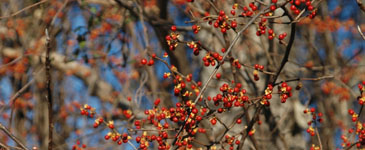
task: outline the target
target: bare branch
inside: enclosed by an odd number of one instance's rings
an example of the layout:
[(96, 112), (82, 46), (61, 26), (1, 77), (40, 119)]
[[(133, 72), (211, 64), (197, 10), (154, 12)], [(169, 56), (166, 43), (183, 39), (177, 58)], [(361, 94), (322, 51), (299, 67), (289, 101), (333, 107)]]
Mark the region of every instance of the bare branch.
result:
[(15, 142), (23, 149), (28, 150), (28, 148), (22, 143), (21, 143), (19, 139), (12, 134), (4, 125), (0, 123), (0, 130), (1, 130), (6, 134), (12, 139), (15, 141), (13, 142)]
[(363, 34), (359, 25), (357, 25), (358, 32), (359, 32), (361, 36), (365, 41), (365, 35)]
[(45, 64), (46, 72), (46, 87), (47, 91), (48, 109), (48, 116), (49, 125), (48, 133), (49, 131), (48, 140), (48, 149), (51, 150), (52, 150), (53, 140), (53, 102), (51, 86), (51, 66), (50, 53), (51, 49), (50, 42), (50, 38), (48, 33), (48, 29), (45, 30), (46, 36), (46, 49), (47, 47), (46, 54), (46, 60)]
[(1, 15), (0, 20), (2, 19), (6, 19), (17, 15), (23, 12), (24, 11), (25, 11), (31, 8), (46, 2), (49, 0), (42, 0), (42, 1), (35, 3), (24, 8), (14, 13), (7, 16), (2, 16)]

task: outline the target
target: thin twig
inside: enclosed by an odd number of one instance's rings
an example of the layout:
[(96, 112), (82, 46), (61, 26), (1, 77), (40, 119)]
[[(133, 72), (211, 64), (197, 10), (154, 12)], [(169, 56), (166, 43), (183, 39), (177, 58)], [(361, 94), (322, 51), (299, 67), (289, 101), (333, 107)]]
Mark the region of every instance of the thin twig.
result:
[(46, 49), (47, 47), (46, 54), (45, 66), (46, 70), (46, 80), (47, 96), (48, 108), (49, 130), (48, 128), (49, 135), (48, 140), (49, 138), (48, 145), (48, 150), (52, 150), (53, 130), (54, 125), (53, 124), (53, 116), (52, 118), (53, 110), (52, 94), (51, 87), (51, 66), (50, 53), (51, 49), (50, 42), (50, 38), (48, 33), (48, 29), (45, 30), (46, 36)]
[(60, 12), (64, 9), (67, 4), (68, 4), (69, 0), (66, 0), (61, 7), (61, 8), (58, 9), (58, 10), (52, 19), (51, 24), (52, 25), (54, 25), (54, 23), (56, 19)]
[(32, 79), (27, 83), (17, 92), (13, 95), (9, 101), (9, 102), (11, 106), (11, 111), (9, 121), (8, 127), (11, 131), (12, 123), (12, 118), (14, 111), (15, 103), (17, 98), (22, 95), (25, 90), (28, 89), (29, 86), (34, 82), (34, 78)]
[[(28, 89), (31, 84), (35, 81), (34, 78), (32, 79), (27, 83), (18, 91), (11, 97), (9, 101), (9, 105), (11, 106), (11, 111), (9, 119), (9, 123), (8, 126), (9, 130), (11, 130), (12, 124), (12, 119), (14, 111), (15, 108), (14, 108), (16, 101), (18, 98), (19, 97), (24, 93), (26, 89)], [(43, 68), (39, 70), (34, 76), (36, 76), (41, 72), (43, 71)], [(1, 114), (3, 111), (3, 109), (1, 109), (0, 112)]]
[(18, 138), (13, 135), (4, 125), (0, 123), (0, 130), (1, 130), (6, 134), (12, 139), (13, 139), (15, 143), (16, 143), (23, 149), (28, 150), (28, 148), (22, 143), (21, 142)]
[(0, 69), (4, 67), (6, 67), (12, 65), (21, 60), (23, 59), (21, 58), (25, 58), (23, 57), (30, 55), (28, 54), (24, 55), (22, 55), (18, 57), (10, 62), (2, 65), (1, 64)]
[(10, 150), (10, 148), (9, 147), (2, 143), (0, 143), (0, 148), (2, 148), (6, 150)]
[(17, 15), (26, 10), (41, 4), (46, 2), (49, 0), (44, 0), (39, 2), (38, 2), (28, 6), (14, 13), (7, 16), (2, 16), (1, 15), (0, 20), (3, 19), (9, 18)]
[(365, 41), (365, 35), (363, 34), (359, 25), (357, 25), (358, 32), (359, 32), (361, 36)]
[(328, 76), (323, 76), (315, 78), (298, 78), (285, 80), (277, 83), (273, 84), (274, 86), (280, 84), (284, 82), (301, 81), (317, 81), (325, 79), (331, 79), (335, 77), (331, 75)]
[(319, 144), (320, 150), (323, 150), (323, 148), (320, 136), (318, 130), (318, 129), (316, 126), (315, 129), (316, 134)]
[(134, 150), (138, 150), (134, 145), (132, 142), (128, 141), (128, 144), (131, 145)]

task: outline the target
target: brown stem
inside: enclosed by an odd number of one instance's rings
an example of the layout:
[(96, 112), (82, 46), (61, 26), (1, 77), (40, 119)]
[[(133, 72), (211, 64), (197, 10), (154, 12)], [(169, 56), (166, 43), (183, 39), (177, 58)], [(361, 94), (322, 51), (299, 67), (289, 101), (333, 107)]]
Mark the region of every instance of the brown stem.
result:
[(13, 142), (15, 142), (23, 149), (28, 150), (28, 148), (22, 143), (21, 143), (19, 139), (12, 134), (4, 125), (0, 123), (0, 130), (1, 130), (6, 134), (12, 139), (15, 141)]
[(14, 13), (7, 16), (0, 16), (0, 20), (3, 19), (9, 18), (17, 15), (21, 13), (26, 10), (41, 4), (46, 2), (49, 0), (42, 0), (42, 1), (35, 3), (24, 8)]
[(357, 28), (359, 33), (364, 40), (365, 40), (365, 35), (363, 34), (359, 25), (357, 25)]
[(46, 73), (46, 82), (47, 94), (48, 112), (49, 126), (48, 131), (49, 129), (49, 135), (48, 140), (49, 138), (48, 145), (48, 149), (51, 150), (52, 150), (53, 131), (53, 127), (54, 127), (52, 119), (53, 119), (52, 114), (53, 114), (52, 110), (53, 106), (52, 98), (51, 83), (51, 65), (50, 54), (51, 48), (50, 43), (50, 39), (47, 28), (45, 31), (46, 33), (46, 49), (47, 47), (46, 54), (46, 59), (45, 63)]

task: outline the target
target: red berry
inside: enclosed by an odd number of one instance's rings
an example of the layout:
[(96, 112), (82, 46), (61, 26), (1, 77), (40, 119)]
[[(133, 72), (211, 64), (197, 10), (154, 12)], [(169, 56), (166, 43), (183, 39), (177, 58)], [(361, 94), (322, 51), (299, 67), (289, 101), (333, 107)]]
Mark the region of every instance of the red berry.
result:
[(225, 47), (224, 49), (223, 47), (221, 50), (222, 53), (225, 53), (226, 51)]
[(301, 14), (300, 13), (300, 11), (301, 10), (298, 9), (294, 10), (294, 13), (297, 15)]
[(272, 94), (267, 94), (266, 97), (266, 99), (271, 99), (272, 98)]
[(259, 69), (262, 70), (264, 69), (264, 66), (263, 65), (259, 65)]
[(216, 22), (212, 25), (216, 28), (220, 27), (219, 26), (219, 23), (217, 22)]
[(96, 128), (100, 125), (99, 124), (95, 122), (93, 125), (94, 128)]
[(177, 28), (174, 24), (172, 27), (171, 25), (171, 29), (174, 33), (175, 32)]
[(271, 11), (275, 11), (276, 10), (276, 6), (275, 5), (271, 5), (270, 8)]
[(136, 142), (139, 143), (140, 143), (141, 139), (141, 137), (139, 136), (137, 137), (136, 138)]
[(237, 26), (237, 22), (236, 21), (232, 21), (231, 23), (231, 27), (234, 28), (238, 27)]
[(199, 109), (196, 108), (192, 109), (192, 113), (195, 114), (199, 113), (198, 112), (198, 110)]
[(110, 136), (109, 135), (105, 135), (104, 139), (105, 137), (105, 141), (106, 140), (110, 139)]
[(242, 122), (242, 120), (241, 119), (237, 119), (236, 122), (237, 124), (241, 124)]
[(141, 64), (146, 65), (147, 63), (147, 59), (144, 58), (141, 60)]
[(235, 13), (235, 10), (231, 10), (231, 13), (234, 17)]
[(179, 94), (180, 92), (181, 91), (177, 88), (175, 88), (174, 91), (175, 94)]
[(354, 110), (350, 109), (349, 108), (348, 112), (351, 116), (352, 115), (354, 114)]
[(248, 135), (251, 136), (255, 133), (253, 131), (249, 131)]
[(298, 10), (297, 9), (295, 5), (291, 5), (290, 8), (290, 9), (294, 11), (294, 10)]
[(255, 64), (254, 67), (257, 71), (259, 68), (259, 64)]
[(274, 33), (272, 29), (269, 29), (268, 32), (268, 34), (272, 35)]
[(299, 0), (295, 0), (294, 4), (295, 2), (295, 5), (299, 6), (301, 3), (301, 1)]
[(107, 126), (111, 129), (114, 129), (114, 125), (115, 124), (111, 123)]
[(274, 37), (271, 35), (269, 35), (268, 38), (269, 40), (273, 40)]
[(284, 38), (283, 34), (281, 34), (278, 36), (279, 40), (283, 40)]
[(277, 3), (278, 0), (271, 0), (272, 3)]
[(198, 28), (198, 26), (196, 25), (192, 25), (192, 30), (197, 30)]
[(149, 67), (150, 66), (154, 65), (154, 60), (152, 59), (150, 59), (148, 63)]
[(245, 14), (248, 16), (252, 16), (253, 14), (253, 12), (251, 11), (249, 11)]
[(356, 122), (357, 118), (358, 117), (352, 117), (352, 121), (355, 122)]
[(226, 13), (222, 10), (220, 10), (219, 15), (220, 16), (224, 16), (225, 14)]
[(307, 1), (306, 4), (306, 6), (310, 6), (311, 5), (311, 1)]
[(250, 8), (254, 11), (258, 10), (257, 9), (257, 6), (255, 5), (254, 5)]
[(221, 32), (224, 33), (226, 33), (226, 28), (221, 28)]
[(157, 98), (154, 103), (156, 107), (158, 104), (159, 104), (161, 100), (159, 99), (161, 98)]
[(212, 121), (210, 121), (212, 125), (214, 125), (218, 122), (217, 121), (214, 117), (213, 119), (210, 120)]
[(221, 74), (219, 73), (217, 73), (216, 76), (217, 79), (220, 79), (221, 78)]

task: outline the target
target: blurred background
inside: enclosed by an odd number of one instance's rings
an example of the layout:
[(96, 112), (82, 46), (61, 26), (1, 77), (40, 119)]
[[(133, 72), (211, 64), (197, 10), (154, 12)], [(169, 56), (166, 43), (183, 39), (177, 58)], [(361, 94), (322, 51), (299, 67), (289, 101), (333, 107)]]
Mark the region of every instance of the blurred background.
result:
[[(249, 21), (250, 17), (240, 17), (242, 7), (254, 2), (260, 11), (270, 0), (255, 1), (247, 0), (197, 0), (190, 2), (183, 0), (54, 0), (1, 0), (0, 11), (0, 104), (0, 123), (5, 126), (29, 148), (47, 149), (48, 140), (48, 126), (46, 78), (44, 65), (46, 53), (46, 41), (45, 28), (49, 31), (51, 51), (53, 108), (54, 136), (54, 149), (71, 149), (75, 145), (85, 144), (87, 149), (132, 149), (139, 146), (133, 139), (142, 132), (129, 132), (135, 120), (146, 118), (143, 110), (152, 109), (155, 98), (161, 98), (161, 107), (169, 108), (184, 100), (181, 96), (174, 96), (174, 82), (172, 78), (164, 79), (164, 74), (170, 72), (171, 65), (175, 66), (180, 74), (187, 76), (191, 74), (192, 80), (205, 84), (214, 67), (205, 67), (203, 58), (211, 53), (216, 52), (223, 56), (221, 49), (228, 47), (239, 30)], [(357, 85), (365, 80), (365, 61), (364, 56), (365, 40), (361, 36), (357, 28), (365, 32), (365, 11), (361, 10), (356, 0), (312, 0), (316, 13), (313, 19), (307, 17), (311, 12), (305, 11), (297, 22), (294, 43), (287, 63), (276, 82), (287, 81), (294, 88), (301, 84), (302, 88), (294, 93), (283, 105), (278, 94), (273, 96), (270, 107), (266, 107), (259, 115), (263, 125), (255, 125), (256, 135), (245, 143), (246, 149), (309, 149), (314, 144), (318, 146), (318, 140), (306, 132), (311, 116), (303, 113), (306, 108), (314, 108), (323, 114), (323, 122), (316, 124), (323, 149), (341, 149), (347, 144), (357, 142), (357, 136), (347, 131), (355, 126), (347, 110), (352, 109), (358, 113), (360, 109), (357, 99), (361, 95)], [(217, 71), (223, 75), (221, 80), (213, 79), (208, 86), (205, 97), (218, 95), (220, 86), (224, 83), (230, 84), (232, 80), (240, 82), (250, 98), (261, 96), (270, 79), (280, 66), (291, 31), (290, 21), (288, 17), (281, 17), (284, 13), (282, 9), (278, 9), (273, 12), (273, 16), (280, 16), (267, 19), (267, 26), (277, 34), (288, 33), (282, 45), (277, 38), (269, 40), (267, 35), (256, 36), (260, 19), (256, 21), (243, 32), (229, 54), (230, 58), (238, 60), (242, 65), (242, 69), (234, 69), (229, 62)], [(131, 143), (119, 145), (114, 142), (105, 140), (104, 136), (111, 131), (105, 126), (93, 129), (94, 120), (80, 115), (80, 108), (86, 104), (94, 107), (97, 114), (107, 120), (113, 120), (119, 133), (129, 133), (132, 137)], [(224, 136), (222, 123), (212, 127), (208, 120), (200, 124), (208, 130), (204, 135), (198, 135), (201, 144), (193, 143), (195, 148), (202, 148)], [(236, 29), (230, 29), (223, 35), (219, 29), (214, 28), (204, 16), (217, 16), (218, 10), (222, 10), (239, 24)], [(171, 25), (176, 26), (180, 42), (172, 52), (164, 37), (171, 34)], [(240, 116), (241, 109), (233, 109), (217, 115), (224, 122), (229, 122)], [(203, 49), (197, 56), (187, 44), (192, 41), (200, 41)], [(0, 133), (0, 144), (16, 147), (16, 143), (5, 134)], [(259, 81), (254, 80), (254, 64), (263, 65), (268, 73), (259, 72)], [(243, 117), (243, 123), (225, 133), (232, 135), (241, 131), (248, 123)], [(140, 64), (142, 58), (154, 61), (154, 65), (150, 66)], [(257, 107), (248, 105), (246, 113), (253, 115)], [(235, 17), (230, 13), (234, 4), (238, 4)], [(201, 28), (196, 35), (192, 29), (192, 25), (197, 25)], [(157, 149), (157, 143), (151, 142), (150, 149)], [(152, 52), (163, 61), (151, 58)], [(348, 137), (348, 141), (344, 141), (342, 136)], [(173, 137), (176, 131), (168, 133)], [(180, 127), (176, 123), (172, 128)], [(195, 100), (195, 93), (190, 98)], [(217, 145), (228, 148), (223, 144)], [(306, 6), (297, 6), (302, 9)], [(209, 104), (215, 108), (213, 103)]]

